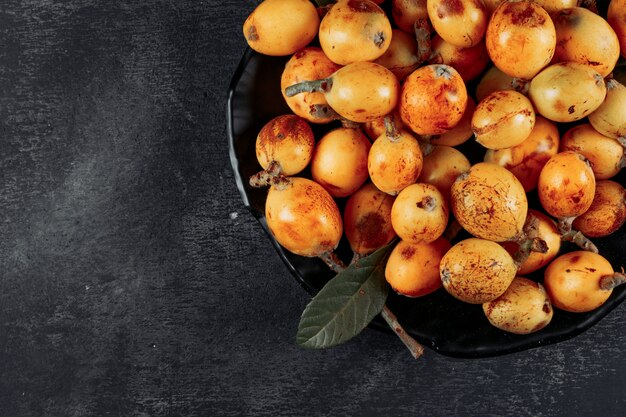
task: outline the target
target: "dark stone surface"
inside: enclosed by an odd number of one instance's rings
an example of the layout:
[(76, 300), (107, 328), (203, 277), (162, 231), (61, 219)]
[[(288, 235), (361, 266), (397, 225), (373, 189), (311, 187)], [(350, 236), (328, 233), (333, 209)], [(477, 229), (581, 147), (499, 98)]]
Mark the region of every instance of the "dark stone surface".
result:
[(571, 341), (503, 357), (481, 360), (453, 360), (428, 351), (420, 361), (413, 361), (397, 339), (369, 330), (347, 344), (325, 351), (304, 351), (294, 344), (297, 322), (309, 297), (286, 271), (258, 224), (240, 203), (228, 159), (225, 132), (225, 107), (227, 86), (245, 47), (239, 28), (255, 1), (191, 1), (4, 0), (0, 9), (0, 370), (0, 415), (6, 416), (405, 415), (477, 415), (486, 416), (623, 415), (626, 374), (624, 319), (626, 315), (623, 305), (589, 331)]

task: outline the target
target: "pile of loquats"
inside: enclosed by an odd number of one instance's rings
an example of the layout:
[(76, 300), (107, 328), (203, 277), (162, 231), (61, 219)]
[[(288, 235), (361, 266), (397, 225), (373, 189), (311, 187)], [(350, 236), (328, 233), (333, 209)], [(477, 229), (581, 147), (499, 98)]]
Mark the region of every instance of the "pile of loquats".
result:
[[(252, 186), (269, 187), (265, 209), (266, 222), (275, 239), (288, 251), (306, 257), (321, 257), (337, 272), (343, 267), (334, 251), (344, 235), (354, 253), (353, 262), (391, 243), (395, 245), (386, 262), (385, 276), (392, 289), (406, 297), (420, 297), (442, 288), (464, 303), (481, 304), (490, 324), (510, 333), (529, 334), (550, 324), (554, 307), (571, 312), (589, 312), (604, 304), (615, 287), (626, 282), (626, 274), (615, 271), (591, 240), (617, 232), (626, 220), (626, 191), (621, 183), (612, 180), (626, 164), (626, 87), (616, 79), (618, 59), (626, 56), (626, 0), (611, 0), (605, 20), (591, 1), (581, 5), (578, 0), (387, 0), (388, 14), (378, 5), (384, 1), (344, 0), (317, 6), (308, 0), (263, 0), (243, 24), (243, 33), (251, 49), (270, 56), (290, 56), (281, 77), (281, 93), (292, 112), (269, 120), (257, 135), (256, 157), (263, 170), (249, 179)], [(484, 160), (472, 164), (459, 146), (468, 141), (476, 141), (484, 150)], [(329, 124), (329, 131), (316, 141), (311, 124)], [(542, 283), (523, 277), (545, 267)], [(563, 254), (562, 241), (576, 249)]]

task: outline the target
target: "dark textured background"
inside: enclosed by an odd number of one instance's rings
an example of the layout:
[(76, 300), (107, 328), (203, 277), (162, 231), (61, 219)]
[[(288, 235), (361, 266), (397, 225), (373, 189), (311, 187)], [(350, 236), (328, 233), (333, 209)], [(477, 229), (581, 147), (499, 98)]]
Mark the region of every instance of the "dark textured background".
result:
[(246, 46), (239, 29), (255, 1), (227, 0), (98, 1), (94, 0), (3, 0), (0, 9), (0, 416), (76, 416), (333, 415), (478, 415), (485, 416), (624, 415), (626, 372), (625, 306), (619, 307), (593, 329), (568, 342), (503, 357), (484, 360), (454, 360), (430, 352), (414, 362), (397, 339), (369, 330), (348, 344), (324, 351), (304, 351), (294, 344), (297, 322), (309, 297), (286, 271), (259, 225), (241, 204), (228, 160), (224, 113), (228, 83)]

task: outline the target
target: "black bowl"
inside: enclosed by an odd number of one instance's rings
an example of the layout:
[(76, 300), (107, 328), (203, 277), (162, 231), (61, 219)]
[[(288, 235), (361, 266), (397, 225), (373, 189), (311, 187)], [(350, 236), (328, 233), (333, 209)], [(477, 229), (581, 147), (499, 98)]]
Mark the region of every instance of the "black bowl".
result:
[[(483, 313), (480, 305), (472, 305), (460, 302), (441, 289), (425, 297), (410, 299), (391, 292), (388, 301), (389, 308), (395, 312), (404, 328), (417, 340), (426, 346), (444, 355), (469, 358), (497, 356), (570, 339), (594, 325), (626, 298), (626, 288), (617, 288), (605, 304), (593, 312), (577, 314), (556, 310), (552, 322), (541, 331), (528, 335), (515, 335), (504, 332), (490, 325)], [(306, 258), (289, 253), (279, 245), (268, 230), (264, 215), (265, 196), (268, 190), (251, 188), (248, 184), (248, 178), (261, 169), (256, 159), (255, 144), (257, 134), (264, 124), (276, 116), (290, 112), (280, 93), (280, 77), (287, 59), (264, 56), (247, 49), (233, 78), (229, 91), (227, 110), (227, 127), (231, 161), (238, 187), (244, 203), (259, 221), (282, 259), (296, 279), (310, 294), (315, 294), (334, 275), (322, 261), (316, 258)], [(626, 227), (622, 227), (619, 231), (608, 237), (594, 240), (602, 255), (617, 269), (624, 263), (623, 250), (626, 245)], [(482, 158), (484, 152), (469, 143), (464, 151), (475, 161)], [(338, 249), (339, 256), (349, 258), (349, 249), (344, 238)], [(378, 316), (369, 327), (390, 331)], [(317, 139), (329, 126), (314, 126)], [(626, 183), (626, 171), (613, 179), (622, 184)], [(528, 277), (541, 282), (543, 269)], [(572, 246), (564, 244), (562, 252), (573, 250)]]

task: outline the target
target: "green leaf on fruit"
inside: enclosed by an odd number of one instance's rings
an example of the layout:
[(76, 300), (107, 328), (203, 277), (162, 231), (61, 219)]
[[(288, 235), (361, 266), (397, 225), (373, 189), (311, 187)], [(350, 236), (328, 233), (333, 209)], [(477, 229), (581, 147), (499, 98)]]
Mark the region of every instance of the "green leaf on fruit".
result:
[(387, 245), (372, 254), (357, 261), (331, 279), (311, 301), (304, 310), (300, 321), (297, 336), (297, 343), (302, 347), (314, 349), (326, 348), (346, 342), (361, 332), (384, 307), (388, 293), (388, 286), (384, 274), (386, 262), (393, 245)]

